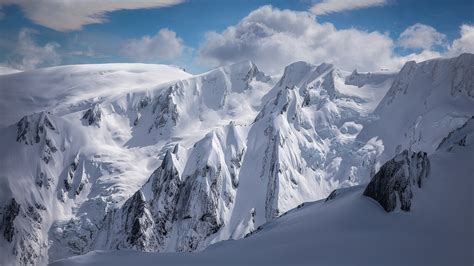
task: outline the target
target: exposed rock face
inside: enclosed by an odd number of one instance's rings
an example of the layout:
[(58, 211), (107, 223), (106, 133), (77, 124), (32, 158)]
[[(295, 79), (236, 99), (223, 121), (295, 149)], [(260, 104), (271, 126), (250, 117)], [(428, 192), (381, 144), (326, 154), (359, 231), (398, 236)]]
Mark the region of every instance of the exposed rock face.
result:
[(76, 155), (76, 157), (70, 165), (68, 170), (67, 173), (66, 177), (64, 181), (64, 186), (67, 192), (68, 191), (72, 188), (72, 187), (74, 176), (78, 166), (78, 158)]
[(16, 198), (12, 198), (10, 202), (0, 210), (0, 229), (5, 240), (11, 245), (5, 249), (10, 248), (13, 255), (16, 259), (18, 265), (36, 265), (39, 261), (40, 257), (44, 255), (46, 244), (44, 243), (40, 232), (43, 225), (43, 212), (46, 211), (46, 207), (41, 204), (36, 204), (32, 205), (28, 204), (24, 205), (17, 202)]
[(451, 151), (457, 147), (462, 146), (466, 146), (474, 142), (474, 116), (470, 117), (462, 126), (450, 132), (440, 143), (437, 148), (437, 150), (442, 149), (446, 149), (449, 151)]
[(278, 198), (279, 180), (281, 173), (279, 158), (279, 145), (281, 145), (281, 138), (279, 133), (269, 141), (273, 143), (267, 147), (265, 159), (269, 159), (264, 161), (267, 168), (268, 173), (264, 173), (264, 175), (267, 175), (268, 180), (266, 197), (265, 214), (267, 221), (270, 221), (279, 216), (280, 212), (278, 208)]
[(399, 207), (402, 211), (410, 211), (411, 207), (411, 203), (413, 196), (413, 188), (416, 186), (421, 189), (424, 179), (428, 177), (430, 167), (428, 158), (426, 152), (414, 152), (405, 150), (383, 165), (373, 178), (364, 191), (364, 195), (372, 198), (378, 202), (388, 213)]
[(159, 251), (163, 249), (172, 230), (173, 221), (180, 187), (181, 187), (181, 179), (175, 164), (176, 162), (172, 154), (169, 150), (165, 156), (161, 165), (151, 176), (147, 183), (128, 200), (124, 204), (121, 208), (113, 211), (107, 215), (98, 237), (98, 246), (113, 247), (119, 249), (129, 248), (147, 251)]
[(93, 125), (99, 127), (100, 127), (100, 123), (102, 118), (102, 111), (101, 107), (99, 103), (95, 103), (92, 107), (85, 112), (82, 118), (82, 119), (86, 124), (87, 125)]
[(4, 213), (2, 219), (1, 227), (0, 228), (3, 228), (3, 235), (8, 242), (12, 242), (15, 232), (14, 221), (18, 214), (20, 209), (20, 205), (18, 204), (14, 198), (13, 198), (10, 203), (10, 204), (4, 207)]
[[(40, 157), (46, 164), (50, 163), (53, 159), (53, 154), (57, 152), (58, 148), (52, 134), (57, 134), (58, 132), (51, 118), (49, 113), (45, 112), (41, 112), (27, 116), (24, 116), (17, 124), (17, 136), (16, 141), (28, 145), (40, 144)], [(42, 185), (44, 181), (38, 180), (38, 185)], [(44, 176), (39, 176), (42, 180)]]
[(181, 251), (193, 251), (201, 248), (210, 236), (218, 232), (225, 224), (226, 214), (232, 206), (235, 196), (235, 190), (238, 186), (238, 175), (243, 153), (245, 149), (233, 122), (222, 130), (218, 130), (207, 135), (194, 146), (188, 158), (184, 150), (177, 145), (167, 151), (161, 164), (150, 177), (147, 183), (118, 209), (108, 214), (95, 242), (97, 248), (135, 249), (146, 251), (162, 251), (166, 250)]
[(171, 233), (172, 229), (175, 212), (179, 194), (180, 187), (182, 186), (182, 181), (177, 169), (173, 161), (173, 155), (178, 153), (178, 144), (174, 149), (173, 154), (169, 151), (166, 154), (160, 167), (154, 172), (150, 178), (152, 196), (150, 204), (150, 208), (155, 215), (154, 216), (156, 222), (155, 226), (158, 234), (157, 243), (160, 246), (164, 246), (166, 241)]
[(173, 86), (169, 87), (167, 91), (159, 96), (154, 100), (153, 107), (153, 113), (155, 116), (155, 120), (152, 126), (150, 127), (149, 132), (151, 132), (153, 128), (162, 128), (169, 124), (175, 127), (178, 122), (179, 116), (177, 105), (172, 97), (178, 88), (177, 84)]
[(24, 116), (17, 124), (17, 141), (28, 145), (32, 145), (35, 143), (39, 143), (41, 139), (45, 138), (48, 129), (56, 132), (56, 128), (52, 122), (47, 112), (42, 112), (26, 116)]
[(220, 173), (221, 169), (220, 167), (216, 169), (206, 165), (202, 169), (198, 169), (193, 175), (188, 177), (180, 194), (177, 207), (176, 219), (180, 221), (177, 246), (177, 251), (192, 251), (198, 248), (198, 245), (207, 237), (217, 232), (224, 225), (219, 214), (219, 205), (224, 203), (220, 200), (222, 196), (220, 189), (224, 183)]
[(336, 198), (338, 194), (337, 190), (333, 190), (325, 200), (325, 202), (331, 201), (332, 200)]

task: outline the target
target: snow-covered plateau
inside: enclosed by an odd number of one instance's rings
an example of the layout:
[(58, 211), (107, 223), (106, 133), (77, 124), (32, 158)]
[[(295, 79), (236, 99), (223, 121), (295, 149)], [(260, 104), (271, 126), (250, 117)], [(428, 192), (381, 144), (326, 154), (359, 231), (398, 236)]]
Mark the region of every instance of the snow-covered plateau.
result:
[(243, 62), (194, 76), (174, 66), (142, 64), (111, 64), (62, 66), (19, 72), (6, 69), (0, 76), (0, 265), (225, 265), (472, 265), (474, 250), (473, 192), (474, 166), (474, 54), (462, 54), (457, 57), (431, 60), (419, 63), (407, 62), (399, 72), (348, 72), (328, 63), (317, 65), (304, 62), (289, 64), (279, 76), (268, 76), (252, 62)]

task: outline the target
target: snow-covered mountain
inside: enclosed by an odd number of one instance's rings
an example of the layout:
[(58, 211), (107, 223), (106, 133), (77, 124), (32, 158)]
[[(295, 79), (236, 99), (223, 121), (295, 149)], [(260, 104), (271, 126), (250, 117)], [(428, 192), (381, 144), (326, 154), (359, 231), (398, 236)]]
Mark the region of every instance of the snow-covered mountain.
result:
[[(0, 100), (0, 146), (5, 152), (0, 155), (1, 183), (0, 241), (2, 264), (41, 264), (95, 250), (131, 249), (156, 252), (199, 251), (221, 240), (238, 239), (251, 234), (249, 238), (238, 243), (250, 243), (253, 248), (264, 243), (252, 239), (265, 234), (267, 228), (277, 228), (267, 238), (272, 244), (285, 229), (305, 236), (304, 230), (314, 231), (308, 222), (288, 227), (287, 217), (312, 221), (324, 232), (320, 241), (328, 241), (331, 232), (343, 229), (344, 222), (329, 223), (331, 219), (366, 220), (360, 213), (369, 210), (372, 214), (378, 211), (362, 193), (379, 202), (388, 211), (412, 211), (411, 221), (422, 217), (425, 207), (416, 200), (435, 200), (433, 194), (422, 192), (425, 183), (429, 186), (433, 169), (443, 168), (432, 179), (442, 179), (448, 168), (432, 163), (446, 155), (455, 165), (456, 152), (468, 154), (472, 132), (469, 122), (474, 114), (474, 54), (464, 54), (453, 59), (438, 59), (420, 63), (408, 62), (399, 73), (369, 73), (347, 72), (329, 64), (314, 65), (300, 61), (287, 66), (279, 79), (265, 75), (252, 62), (244, 62), (193, 76), (177, 68), (160, 65), (120, 64), (55, 67), (0, 76), (2, 96)], [(330, 201), (314, 203), (300, 211), (290, 211), (305, 202), (323, 199), (329, 196)], [(468, 179), (468, 165), (458, 162), (460, 180)], [(220, 243), (197, 257), (204, 262)], [(222, 244), (221, 255), (229, 253), (233, 244)], [(178, 259), (170, 255), (157, 256), (164, 259)], [(259, 259), (248, 248), (250, 258)], [(375, 224), (381, 216), (375, 213)]]
[[(256, 232), (243, 239), (236, 241), (224, 241), (213, 245), (202, 252), (190, 254), (166, 253), (145, 253), (133, 251), (94, 251), (87, 254), (56, 262), (51, 265), (127, 265), (131, 264), (150, 265), (158, 264), (171, 265), (361, 265), (468, 265), (472, 263), (474, 251), (472, 243), (474, 210), (472, 203), (473, 172), (472, 155), (474, 151), (474, 120), (472, 117), (466, 124), (448, 134), (440, 146), (429, 155), (405, 150), (383, 165), (368, 186), (362, 185), (335, 190), (327, 199), (303, 204), (262, 227)], [(387, 205), (385, 199), (399, 192), (403, 195), (411, 195), (408, 201), (394, 201), (395, 205)], [(407, 186), (391, 186), (405, 180)], [(381, 192), (382, 197), (376, 196), (370, 191)], [(380, 186), (373, 190), (373, 184), (385, 184)], [(396, 195), (393, 199), (401, 198)]]

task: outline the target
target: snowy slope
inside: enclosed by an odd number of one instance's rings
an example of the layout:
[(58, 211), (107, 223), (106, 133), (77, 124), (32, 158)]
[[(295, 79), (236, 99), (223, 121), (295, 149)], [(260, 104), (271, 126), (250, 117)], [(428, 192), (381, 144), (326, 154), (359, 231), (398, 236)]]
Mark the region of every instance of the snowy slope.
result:
[[(2, 123), (0, 145), (6, 152), (0, 155), (2, 191), (0, 201), (2, 263), (43, 263), (96, 250), (131, 249), (156, 252), (199, 251), (219, 241), (242, 238), (268, 223), (271, 228), (272, 220), (285, 221), (280, 216), (305, 202), (324, 199), (336, 188), (335, 198), (342, 192), (341, 205), (350, 204), (354, 197), (363, 193), (362, 188), (348, 188), (367, 183), (377, 173), (391, 172), (392, 166), (382, 167), (387, 161), (397, 169), (399, 162), (412, 162), (403, 165), (423, 165), (425, 157), (431, 158), (448, 134), (464, 124), (473, 114), (472, 81), (473, 55), (465, 54), (453, 59), (438, 59), (417, 64), (410, 62), (398, 73), (349, 73), (329, 64), (314, 65), (300, 61), (287, 66), (278, 81), (265, 75), (250, 61), (215, 69), (194, 77), (177, 68), (159, 65), (123, 64), (69, 66), (50, 68), (0, 76), (6, 95), (0, 102)], [(414, 199), (413, 208), (418, 197), (408, 196), (419, 189), (408, 184), (416, 183), (425, 172), (407, 170), (412, 177), (406, 179), (403, 170), (394, 182), (402, 186), (378, 182), (374, 187), (397, 191), (380, 193), (391, 210), (394, 197), (401, 197), (405, 203)], [(338, 213), (342, 210), (332, 208), (323, 212)]]
[[(15, 235), (1, 243), (6, 254), (1, 258), (34, 262), (45, 262), (49, 258), (62, 257), (87, 251), (93, 244), (92, 239), (100, 227), (105, 214), (111, 209), (118, 207), (142, 186), (159, 163), (165, 151), (176, 143), (191, 146), (214, 128), (218, 128), (235, 119), (241, 124), (249, 123), (255, 117), (261, 96), (269, 90), (271, 79), (262, 74), (250, 61), (228, 67), (223, 67), (202, 75), (193, 77), (179, 69), (161, 65), (129, 65), (69, 66), (38, 70), (5, 76), (5, 96), (0, 104), (5, 111), (2, 120), (7, 125), (10, 119), (19, 119), (16, 124), (2, 128), (1, 146), (7, 151), (1, 155), (2, 180), (6, 185), (2, 187), (4, 198), (1, 205), (8, 207), (13, 199), (21, 206), (13, 219)], [(38, 219), (34, 228), (30, 228), (31, 219)], [(28, 216), (31, 205), (32, 218)], [(213, 96), (213, 101), (209, 100), (209, 93)]]
[[(474, 119), (468, 123), (448, 136), (442, 146), (425, 159), (430, 161), (430, 169), (421, 186), (414, 185), (410, 211), (402, 211), (399, 205), (392, 212), (387, 212), (374, 200), (363, 195), (366, 186), (358, 186), (338, 190), (326, 200), (306, 204), (265, 225), (257, 232), (241, 240), (220, 242), (199, 253), (188, 254), (166, 253), (142, 253), (134, 251), (124, 251), (114, 252), (94, 251), (88, 254), (53, 263), (52, 265), (124, 265), (135, 263), (142, 265), (164, 264), (171, 265), (311, 265), (330, 265), (472, 265), (474, 250), (472, 245), (473, 225), (472, 187), (474, 167), (471, 162), (474, 151)], [(388, 180), (396, 180), (394, 175), (389, 175)], [(407, 165), (403, 162), (398, 169), (402, 169)]]
[(22, 116), (36, 112), (54, 110), (59, 114), (70, 111), (74, 106), (80, 111), (87, 100), (91, 101), (115, 96), (119, 94), (149, 89), (161, 84), (174, 80), (190, 77), (191, 75), (178, 68), (162, 65), (140, 64), (101, 64), (97, 65), (77, 65), (53, 67), (22, 72), (14, 75), (0, 75), (0, 84), (2, 84), (2, 96), (0, 100), (0, 127), (16, 123)]
[[(233, 122), (212, 130), (192, 146), (182, 152), (180, 148), (168, 148), (166, 159), (150, 178), (147, 184), (124, 204), (122, 208), (108, 215), (93, 244), (94, 249), (135, 249), (147, 251), (188, 251), (201, 250), (211, 243), (232, 238), (237, 239), (254, 230), (260, 225), (305, 201), (323, 198), (333, 189), (340, 186), (335, 176), (324, 174), (327, 169), (333, 167), (333, 160), (338, 160), (339, 152), (350, 148), (357, 130), (347, 130), (352, 125), (359, 129), (363, 126), (357, 124), (367, 117), (370, 107), (374, 108), (387, 89), (393, 74), (378, 74), (376, 79), (367, 78), (357, 86), (345, 84), (345, 77), (355, 77), (324, 63), (316, 66), (300, 62), (287, 67), (281, 80), (264, 98), (271, 98), (265, 104), (252, 123), (240, 124)], [(227, 97), (217, 96), (229, 94), (229, 100), (235, 92), (244, 93), (232, 89), (228, 92), (215, 91), (213, 103), (220, 102), (219, 113), (220, 121), (226, 121), (226, 117), (234, 115), (226, 110)], [(185, 102), (173, 97), (178, 118), (179, 108), (200, 106), (191, 113), (199, 113), (201, 109), (214, 107), (209, 103), (196, 101), (188, 96)], [(223, 70), (219, 69), (195, 78), (206, 80)], [(332, 149), (337, 149), (335, 158), (326, 155)], [(239, 115), (239, 121), (246, 120), (245, 109)], [(237, 88), (246, 88), (231, 79), (231, 84)], [(322, 127), (321, 117), (330, 117), (325, 121), (326, 128)], [(265, 76), (250, 73), (257, 80)], [(292, 84), (293, 75), (301, 82)], [(243, 68), (241, 63), (228, 68)], [(240, 109), (245, 106), (245, 101), (240, 101)], [(380, 91), (371, 94), (369, 88)], [(187, 125), (197, 123), (189, 120)], [(315, 130), (318, 123), (321, 131)], [(180, 122), (176, 118), (177, 130)], [(192, 86), (194, 78), (188, 81)], [(297, 76), (304, 71), (303, 77)], [(186, 142), (179, 143), (186, 147)]]
[(463, 54), (457, 57), (448, 59), (435, 59), (419, 63), (411, 62), (406, 63), (380, 104), (373, 113), (374, 119), (381, 121), (367, 125), (358, 137), (361, 142), (376, 137), (383, 140), (384, 154), (380, 159), (382, 162), (392, 157), (397, 153), (404, 149), (410, 148), (417, 151), (421, 150), (430, 153), (435, 150), (442, 138), (451, 131), (465, 123), (473, 115), (474, 97), (474, 54)]
[[(127, 135), (130, 129), (126, 120), (106, 115), (112, 111), (108, 108), (100, 108), (100, 103), (104, 103), (128, 90), (143, 90), (179, 78), (186, 78), (191, 76), (179, 69), (157, 65), (114, 65), (90, 65), (58, 67), (24, 72), (0, 77), (2, 84), (2, 94), (0, 106), (2, 117), (2, 125), (10, 124), (15, 118), (17, 123), (1, 129), (1, 146), (5, 151), (0, 157), (2, 184), (2, 205), (7, 206), (14, 199), (19, 205), (12, 238), (2, 242), (2, 258), (6, 260), (13, 256), (22, 263), (47, 261), (48, 231), (52, 224), (58, 220), (68, 219), (76, 213), (87, 213), (90, 221), (102, 218), (100, 213), (106, 211), (109, 205), (122, 201), (129, 196), (130, 190), (135, 190), (141, 186), (149, 173), (147, 165), (151, 160), (142, 160), (144, 154), (123, 147), (123, 135)], [(91, 117), (94, 123), (90, 124), (84, 117), (90, 109), (97, 112)]]

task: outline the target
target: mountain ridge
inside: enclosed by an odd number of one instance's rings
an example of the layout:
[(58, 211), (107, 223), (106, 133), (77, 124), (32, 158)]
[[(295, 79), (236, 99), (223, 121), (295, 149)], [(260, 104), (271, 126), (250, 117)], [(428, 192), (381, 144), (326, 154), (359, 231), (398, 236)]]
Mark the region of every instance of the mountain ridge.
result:
[[(9, 238), (1, 242), (4, 258), (30, 263), (44, 263), (97, 249), (134, 249), (148, 251), (199, 251), (216, 242), (244, 237), (303, 203), (326, 198), (332, 191), (364, 184), (390, 159), (403, 149), (426, 152), (429, 157), (448, 133), (462, 125), (473, 111), (470, 97), (457, 97), (458, 93), (469, 93), (469, 76), (474, 55), (462, 55), (456, 58), (417, 64), (409, 63), (400, 74), (345, 72), (330, 64), (313, 65), (302, 61), (289, 65), (278, 82), (263, 73), (251, 61), (217, 69), (192, 77), (178, 69), (161, 66), (153, 66), (164, 70), (164, 77), (149, 78), (139, 87), (129, 85), (143, 78), (143, 72), (114, 91), (110, 87), (125, 79), (114, 79), (116, 71), (100, 73), (93, 70), (90, 75), (107, 78), (76, 87), (69, 92), (70, 101), (54, 103), (55, 96), (41, 104), (41, 97), (34, 98), (38, 103), (29, 111), (12, 109), (5, 117), (17, 117), (23, 112), (34, 112), (42, 106), (47, 109), (37, 114), (27, 114), (22, 122), (2, 128), (1, 146), (8, 152), (0, 157), (6, 193), (0, 204), (11, 214), (17, 209), (21, 215), (3, 215)], [(416, 85), (421, 88), (418, 92), (430, 92), (431, 98), (426, 107), (409, 100)], [(400, 132), (416, 132), (411, 135), (394, 136), (384, 133), (392, 127), (385, 120), (401, 126)], [(0, 101), (0, 109), (8, 109), (25, 100), (21, 98)], [(398, 116), (414, 114), (415, 128), (409, 123), (397, 123)], [(428, 134), (430, 128), (442, 122), (445, 128), (438, 134)], [(57, 91), (72, 81), (67, 75), (52, 90)], [(94, 84), (100, 84), (104, 94), (99, 97), (91, 92)], [(86, 97), (73, 98), (80, 89), (84, 90)], [(444, 87), (450, 91), (448, 99), (437, 91), (444, 92)], [(25, 185), (33, 188), (34, 193), (24, 193)], [(434, 112), (429, 104), (443, 106)], [(5, 75), (9, 81), (20, 74)], [(10, 93), (20, 83), (12, 82)], [(124, 77), (133, 77), (134, 73), (126, 73)], [(421, 134), (430, 140), (416, 138)], [(61, 91), (56, 97), (65, 97)]]

